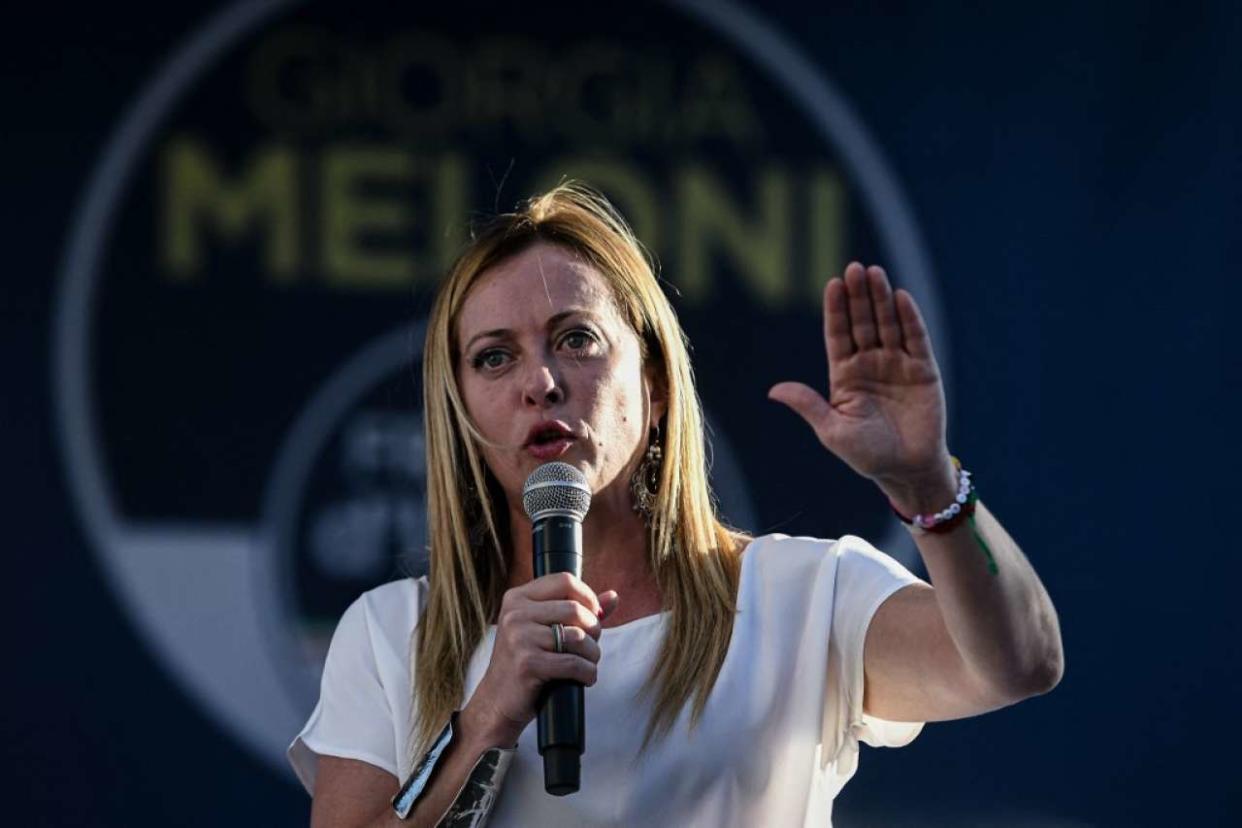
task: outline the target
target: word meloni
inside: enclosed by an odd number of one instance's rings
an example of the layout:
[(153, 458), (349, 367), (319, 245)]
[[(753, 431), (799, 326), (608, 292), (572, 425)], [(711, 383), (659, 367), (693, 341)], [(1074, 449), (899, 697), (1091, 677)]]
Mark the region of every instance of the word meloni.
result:
[[(200, 140), (183, 136), (166, 145), (161, 164), (161, 259), (166, 275), (175, 282), (199, 279), (208, 269), (208, 246), (247, 243), (258, 247), (266, 279), (289, 286), (307, 279), (348, 290), (405, 289), (417, 282), (432, 284), (443, 275), (463, 241), (477, 175), (485, 175), (462, 153), (422, 154), (396, 146), (345, 144), (305, 150), (271, 142), (254, 148), (240, 171), (228, 172)], [(769, 306), (818, 303), (824, 281), (840, 268), (846, 201), (840, 178), (828, 164), (801, 170), (775, 163), (724, 175), (691, 160), (661, 176), (623, 157), (592, 156), (551, 159), (527, 186), (517, 180), (513, 191), (538, 191), (570, 174), (603, 188), (618, 201), (640, 236), (664, 263), (664, 274), (690, 303), (701, 303), (710, 293), (723, 260), (757, 301)], [(748, 178), (743, 196), (732, 182)]]

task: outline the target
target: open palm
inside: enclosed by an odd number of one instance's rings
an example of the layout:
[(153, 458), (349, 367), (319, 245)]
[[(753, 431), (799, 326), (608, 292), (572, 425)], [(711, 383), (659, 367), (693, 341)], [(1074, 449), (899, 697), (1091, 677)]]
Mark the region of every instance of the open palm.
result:
[(843, 279), (830, 279), (824, 291), (824, 333), (828, 362), (828, 399), (810, 386), (797, 382), (780, 382), (769, 391), (770, 398), (786, 404), (811, 425), (822, 444), (860, 474), (886, 487), (933, 477), (947, 469), (949, 460), (945, 440), (945, 402), (940, 374), (920, 312), (911, 295), (903, 290), (893, 291), (883, 268), (865, 267), (855, 262), (846, 267)]

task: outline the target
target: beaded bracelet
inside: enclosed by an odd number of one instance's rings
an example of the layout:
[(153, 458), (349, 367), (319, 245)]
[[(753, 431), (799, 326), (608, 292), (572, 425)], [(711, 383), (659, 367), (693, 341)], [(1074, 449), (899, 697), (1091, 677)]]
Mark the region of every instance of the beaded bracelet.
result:
[(971, 473), (961, 467), (961, 462), (955, 457), (951, 457), (953, 464), (958, 473), (958, 490), (954, 502), (939, 512), (929, 515), (918, 514), (911, 518), (904, 516), (890, 500), (890, 506), (898, 518), (915, 534), (930, 533), (945, 533), (950, 531), (974, 512), (977, 497), (971, 478)]
[(963, 468), (957, 457), (951, 457), (953, 464), (958, 473), (958, 490), (953, 503), (941, 511), (931, 515), (916, 515), (912, 518), (906, 518), (890, 500), (890, 507), (911, 533), (917, 536), (931, 533), (938, 534), (950, 532), (964, 521), (969, 523), (973, 537), (986, 556), (989, 573), (996, 575), (998, 571), (992, 552), (978, 530), (974, 517), (978, 496), (971, 478), (971, 473)]

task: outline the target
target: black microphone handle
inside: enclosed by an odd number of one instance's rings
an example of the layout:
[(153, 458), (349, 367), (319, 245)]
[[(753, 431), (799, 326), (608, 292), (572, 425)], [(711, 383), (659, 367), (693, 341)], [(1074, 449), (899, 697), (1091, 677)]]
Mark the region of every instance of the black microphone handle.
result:
[[(577, 792), (580, 786), (580, 758), (585, 749), (585, 721), (584, 688), (580, 682), (569, 680), (555, 680), (545, 683), (538, 711), (538, 749), (544, 760), (545, 789), (548, 793), (559, 796)], [(533, 528), (534, 573), (536, 577), (558, 572), (570, 572), (581, 578), (582, 553), (581, 522), (569, 516), (553, 515), (535, 522)]]

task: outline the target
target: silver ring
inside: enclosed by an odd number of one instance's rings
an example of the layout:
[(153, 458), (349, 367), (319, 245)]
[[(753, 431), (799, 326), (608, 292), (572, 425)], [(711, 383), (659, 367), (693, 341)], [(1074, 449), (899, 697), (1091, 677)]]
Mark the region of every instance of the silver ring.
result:
[(557, 654), (566, 652), (564, 644), (564, 640), (563, 625), (558, 622), (551, 624), (554, 637), (554, 650)]

